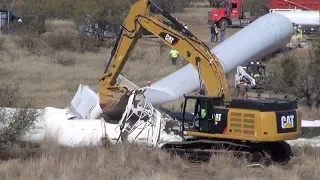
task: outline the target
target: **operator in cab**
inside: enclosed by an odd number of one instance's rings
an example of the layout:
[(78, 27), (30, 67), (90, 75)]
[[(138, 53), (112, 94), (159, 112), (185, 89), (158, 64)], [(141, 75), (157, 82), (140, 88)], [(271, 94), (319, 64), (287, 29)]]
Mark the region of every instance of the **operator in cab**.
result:
[(258, 67), (253, 77), (256, 78), (261, 76), (262, 74), (260, 67), (259, 69)]

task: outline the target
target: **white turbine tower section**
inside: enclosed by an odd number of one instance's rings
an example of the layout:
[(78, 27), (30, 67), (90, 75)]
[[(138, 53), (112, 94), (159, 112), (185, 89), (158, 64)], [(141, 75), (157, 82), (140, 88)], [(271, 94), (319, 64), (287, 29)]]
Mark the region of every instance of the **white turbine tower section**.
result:
[(281, 14), (287, 17), (293, 23), (298, 24), (304, 26), (319, 26), (320, 24), (320, 11), (273, 11), (273, 13)]
[[(292, 37), (293, 33), (293, 27), (291, 21), (283, 15), (274, 13), (275, 14), (267, 14), (259, 18), (255, 21), (232, 36), (227, 39), (211, 50), (211, 53), (215, 54), (222, 63), (225, 73), (235, 69), (237, 66), (242, 65), (247, 62), (256, 60), (264, 57), (280, 49), (285, 47)], [(199, 88), (199, 79), (197, 70), (193, 67), (192, 63), (188, 65), (160, 80), (154, 83), (150, 87), (146, 87), (146, 97), (151, 104), (155, 106), (175, 100), (184, 95), (192, 92)]]

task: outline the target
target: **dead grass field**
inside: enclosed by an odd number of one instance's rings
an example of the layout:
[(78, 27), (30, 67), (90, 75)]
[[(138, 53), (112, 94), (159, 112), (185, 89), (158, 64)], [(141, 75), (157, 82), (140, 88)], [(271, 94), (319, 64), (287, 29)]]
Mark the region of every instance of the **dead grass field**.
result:
[(16, 155), (9, 160), (0, 162), (0, 178), (4, 180), (15, 179), (33, 180), (37, 179), (41, 180), (58, 179), (102, 179), (107, 180), (122, 179), (151, 180), (200, 179), (207, 180), (211, 179), (224, 180), (254, 180), (258, 179), (269, 180), (307, 180), (318, 179), (320, 172), (317, 167), (320, 162), (319, 155), (319, 149), (307, 147), (295, 149), (295, 156), (287, 167), (272, 166), (265, 168), (257, 168), (247, 167), (238, 159), (230, 155), (213, 155), (209, 162), (201, 164), (191, 164), (180, 158), (175, 156), (171, 156), (165, 152), (160, 150), (150, 149), (140, 146), (128, 145), (124, 144), (117, 146), (107, 148), (93, 147), (85, 147), (65, 148), (57, 146), (53, 141), (43, 142), (41, 150), (32, 156), (26, 156), (26, 149), (15, 148), (10, 153)]

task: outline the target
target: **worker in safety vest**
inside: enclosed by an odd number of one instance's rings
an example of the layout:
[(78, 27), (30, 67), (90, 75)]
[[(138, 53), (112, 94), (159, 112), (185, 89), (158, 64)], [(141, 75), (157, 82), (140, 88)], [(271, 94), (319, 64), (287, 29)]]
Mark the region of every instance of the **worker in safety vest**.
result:
[(256, 78), (261, 76), (262, 74), (261, 69), (257, 69), (257, 71), (255, 72), (253, 77)]
[(173, 49), (170, 51), (170, 52), (172, 60), (172, 64), (175, 65), (176, 65), (176, 63), (178, 56), (179, 52), (177, 50)]
[(300, 44), (303, 38), (303, 31), (301, 27), (301, 26), (300, 24), (296, 30), (296, 36), (299, 44)]
[(254, 78), (259, 77), (260, 77), (260, 72), (259, 74), (258, 72), (254, 74)]
[(201, 109), (201, 118), (205, 118), (206, 116), (206, 110), (203, 106)]

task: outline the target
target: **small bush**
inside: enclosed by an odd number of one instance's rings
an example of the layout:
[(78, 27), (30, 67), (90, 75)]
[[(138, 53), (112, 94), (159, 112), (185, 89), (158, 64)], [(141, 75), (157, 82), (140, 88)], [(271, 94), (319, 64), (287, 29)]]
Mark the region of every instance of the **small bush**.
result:
[(4, 83), (0, 83), (0, 96), (1, 100), (0, 103), (0, 107), (15, 107), (18, 103), (19, 105), (19, 100), (21, 96), (21, 95), (19, 91), (19, 87), (18, 86), (14, 84)]
[(157, 4), (158, 5), (163, 9), (171, 13), (176, 12), (182, 12), (184, 8), (189, 7), (191, 1), (189, 0), (155, 0), (155, 1)]
[(208, 0), (209, 3), (211, 7), (217, 7), (215, 8), (221, 7), (225, 7), (224, 4), (225, 4), (225, 0)]
[(30, 102), (22, 102), (21, 99), (22, 95), (19, 91), (19, 86), (13, 84), (1, 83), (0, 86), (0, 118), (0, 149), (6, 148), (10, 145), (17, 143), (26, 132), (31, 128), (32, 128), (35, 121), (40, 115), (36, 110), (31, 109), (32, 105)]
[(145, 52), (147, 51), (139, 50), (135, 50), (137, 51), (133, 50), (130, 56), (130, 60), (133, 61), (140, 61), (144, 59), (147, 53)]
[(0, 61), (3, 61), (4, 51), (5, 53), (6, 49), (4, 45), (5, 39), (5, 37), (1, 37), (0, 40)]
[(51, 48), (56, 51), (61, 51), (68, 50), (68, 51), (84, 53), (85, 52), (98, 52), (100, 47), (108, 45), (107, 43), (112, 42), (114, 42), (110, 40), (108, 41), (104, 41), (100, 39), (93, 36), (80, 35), (68, 33), (63, 34), (61, 33), (59, 34), (50, 34), (47, 38), (47, 42)]
[(64, 50), (76, 51), (76, 50), (80, 48), (78, 48), (79, 42), (78, 44), (78, 39), (75, 35), (68, 33), (63, 33), (65, 34), (59, 33), (61, 34), (51, 34), (47, 37), (47, 41), (50, 47), (57, 51)]
[(29, 109), (31, 105), (27, 105), (23, 108), (20, 108), (16, 110), (12, 109), (0, 109), (0, 147), (3, 146), (11, 145), (20, 141), (22, 136), (29, 130), (33, 127), (35, 121), (38, 117), (39, 115), (37, 111), (32, 109)]
[(23, 34), (19, 36), (15, 39), (15, 42), (19, 47), (24, 48), (25, 48), (30, 52), (34, 54), (39, 54), (41, 50), (45, 48), (46, 47), (46, 43), (40, 38), (42, 37), (36, 36), (32, 34), (26, 33), (28, 34)]
[(58, 54), (56, 57), (55, 62), (56, 63), (65, 67), (74, 66), (76, 63), (76, 58), (71, 56), (62, 54)]
[(273, 81), (269, 81), (269, 86), (267, 87), (275, 92), (284, 93), (289, 95), (293, 95), (306, 105), (310, 107), (315, 106), (319, 109), (320, 103), (320, 82), (319, 78), (320, 74), (320, 41), (314, 41), (310, 49), (310, 56), (303, 56), (299, 57), (294, 53), (286, 53), (282, 56), (280, 58), (272, 59), (269, 64), (268, 68), (270, 72), (269, 78)]
[(104, 45), (104, 41), (101, 40), (101, 39), (91, 36), (79, 36), (80, 44), (80, 48), (79, 52), (83, 53), (84, 52), (98, 52), (100, 47)]

